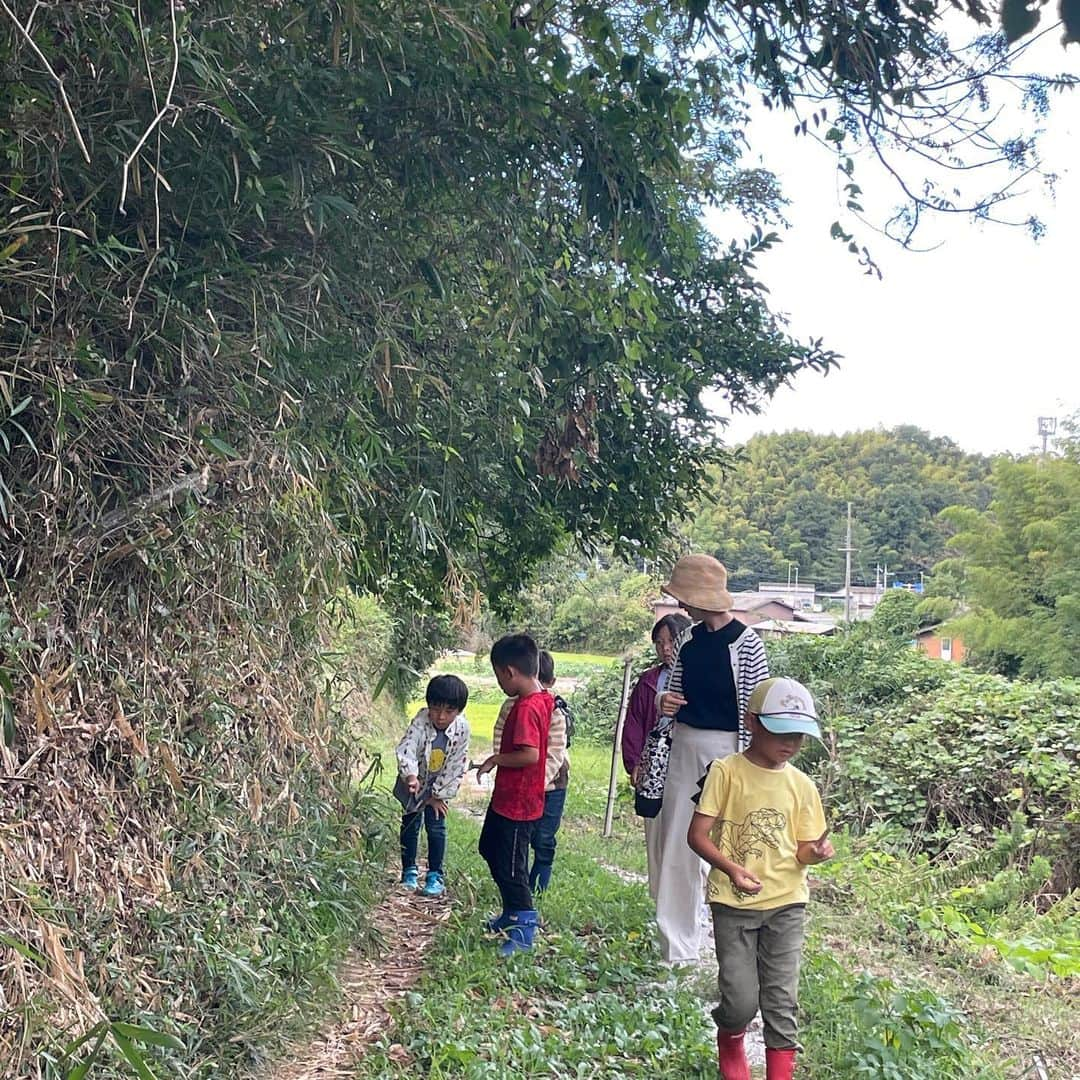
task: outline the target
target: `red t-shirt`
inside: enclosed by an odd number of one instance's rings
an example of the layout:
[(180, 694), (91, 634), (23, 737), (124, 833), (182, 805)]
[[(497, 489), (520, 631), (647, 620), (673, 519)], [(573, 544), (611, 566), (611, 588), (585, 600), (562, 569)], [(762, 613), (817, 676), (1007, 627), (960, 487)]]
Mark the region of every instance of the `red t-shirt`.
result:
[(491, 805), (492, 810), (506, 818), (518, 821), (532, 821), (543, 817), (547, 748), (551, 718), (555, 705), (553, 696), (543, 691), (519, 697), (505, 721), (498, 753), (508, 753), (523, 747), (537, 747), (539, 759), (532, 765), (516, 768), (497, 767)]

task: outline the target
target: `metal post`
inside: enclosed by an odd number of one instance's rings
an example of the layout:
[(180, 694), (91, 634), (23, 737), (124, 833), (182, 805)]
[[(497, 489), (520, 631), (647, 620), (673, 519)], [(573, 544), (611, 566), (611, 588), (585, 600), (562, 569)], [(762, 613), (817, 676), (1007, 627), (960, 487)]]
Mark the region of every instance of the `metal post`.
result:
[(621, 742), (629, 702), (632, 662), (629, 658), (624, 661), (623, 681), (621, 697), (613, 745), (607, 802), (602, 836), (606, 838), (612, 835), (613, 814), (617, 788), (619, 762), (621, 755)]
[(852, 545), (851, 502), (847, 502), (847, 518), (846, 541), (844, 550), (846, 558), (845, 563), (845, 622), (851, 622), (851, 561)]

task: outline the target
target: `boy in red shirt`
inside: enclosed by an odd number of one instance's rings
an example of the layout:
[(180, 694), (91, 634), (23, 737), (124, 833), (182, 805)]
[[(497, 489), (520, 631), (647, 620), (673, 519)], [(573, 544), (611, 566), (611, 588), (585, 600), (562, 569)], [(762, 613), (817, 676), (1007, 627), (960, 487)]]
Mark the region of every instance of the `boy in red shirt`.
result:
[(538, 681), (539, 651), (535, 641), (526, 634), (506, 635), (493, 645), (490, 656), (495, 676), (505, 695), (518, 698), (505, 721), (498, 751), (487, 758), (476, 770), (479, 777), (497, 767), (494, 788), (479, 841), (479, 854), (485, 859), (502, 899), (502, 913), (488, 923), (489, 928), (507, 934), (500, 951), (503, 957), (532, 946), (538, 920), (528, 879), (528, 860), (533, 829), (544, 814), (547, 746), (554, 701)]

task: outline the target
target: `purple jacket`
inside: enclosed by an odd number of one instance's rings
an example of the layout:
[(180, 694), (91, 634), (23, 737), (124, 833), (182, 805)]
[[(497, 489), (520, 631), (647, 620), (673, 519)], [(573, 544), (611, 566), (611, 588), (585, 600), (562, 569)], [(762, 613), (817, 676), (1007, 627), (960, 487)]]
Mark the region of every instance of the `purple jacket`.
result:
[(630, 696), (622, 737), (622, 756), (625, 769), (629, 775), (638, 764), (644, 750), (646, 738), (657, 721), (657, 709), (656, 698), (659, 678), (664, 669), (662, 665), (658, 665), (643, 673), (637, 682)]

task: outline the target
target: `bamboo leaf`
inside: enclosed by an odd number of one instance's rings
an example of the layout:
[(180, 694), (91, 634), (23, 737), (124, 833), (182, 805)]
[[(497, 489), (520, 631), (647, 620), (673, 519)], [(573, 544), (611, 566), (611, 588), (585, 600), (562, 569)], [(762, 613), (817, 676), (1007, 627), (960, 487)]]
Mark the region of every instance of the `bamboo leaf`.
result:
[(113, 1022), (112, 1027), (114, 1032), (119, 1032), (132, 1041), (164, 1047), (176, 1050), (185, 1050), (184, 1043), (175, 1036), (147, 1027), (124, 1022)]
[(127, 1037), (117, 1030), (115, 1023), (110, 1029), (113, 1041), (125, 1059), (141, 1080), (157, 1080), (156, 1076), (150, 1068), (141, 1054)]

